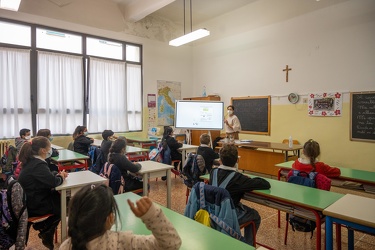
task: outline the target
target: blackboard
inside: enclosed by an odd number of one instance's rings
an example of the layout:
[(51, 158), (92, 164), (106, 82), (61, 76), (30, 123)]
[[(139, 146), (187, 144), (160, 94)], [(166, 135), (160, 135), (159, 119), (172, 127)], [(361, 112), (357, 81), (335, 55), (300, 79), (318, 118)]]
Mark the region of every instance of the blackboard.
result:
[(266, 135), (270, 135), (270, 96), (261, 96), (259, 97), (235, 97), (231, 98), (232, 104), (235, 108), (234, 113), (239, 119), (242, 127), (241, 133), (260, 134)]
[(353, 140), (362, 141), (375, 142), (375, 92), (351, 92), (351, 122), (350, 131), (351, 135), (350, 139)]

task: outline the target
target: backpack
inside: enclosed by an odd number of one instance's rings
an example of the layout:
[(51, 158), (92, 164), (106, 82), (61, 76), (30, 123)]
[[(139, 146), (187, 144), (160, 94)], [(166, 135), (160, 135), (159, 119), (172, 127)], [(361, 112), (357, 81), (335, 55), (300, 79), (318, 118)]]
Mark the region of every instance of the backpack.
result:
[(12, 174), (13, 170), (13, 164), (17, 162), (17, 150), (14, 146), (10, 145), (9, 145), (1, 158), (1, 162), (0, 163), (2, 170), (3, 173), (11, 172)]
[(104, 177), (104, 178), (108, 179), (108, 186), (112, 188), (113, 194), (120, 194), (124, 192), (125, 182), (123, 177), (118, 167), (113, 164), (109, 164), (108, 162), (104, 164), (104, 165), (100, 172), (100, 176)]
[[(24, 245), (25, 243), (27, 224), (26, 196), (26, 195), (18, 181), (11, 177), (7, 179), (9, 183), (7, 189), (0, 190), (0, 249), (7, 249), (16, 243), (16, 240), (22, 239), (21, 245)], [(19, 231), (19, 225), (23, 227), (24, 230), (21, 230), (23, 235), (17, 235)]]
[(156, 162), (164, 163), (170, 165), (171, 163), (170, 149), (167, 144), (165, 139), (163, 139), (158, 145), (158, 147), (151, 150), (149, 154), (149, 159), (153, 161), (158, 161)]
[(99, 173), (103, 166), (105, 162), (103, 153), (98, 147), (94, 146), (90, 146), (90, 148), (88, 154), (91, 160), (91, 165), (89, 168), (89, 170), (97, 174), (99, 174)]
[[(316, 188), (316, 176), (319, 174), (316, 172), (312, 172), (308, 173), (296, 170), (291, 170), (289, 175), (288, 182), (306, 186)], [(316, 226), (316, 222), (311, 220), (300, 217), (293, 215), (289, 215), (289, 222), (292, 227), (293, 231), (310, 232), (311, 232), (311, 236), (310, 239), (311, 239), (313, 235), (313, 231), (315, 230)]]
[(201, 181), (199, 177), (202, 175), (206, 174), (205, 161), (202, 155), (197, 154), (193, 153), (189, 153), (184, 166), (183, 167), (181, 172), (180, 175), (183, 179), (185, 185), (191, 188), (194, 184)]

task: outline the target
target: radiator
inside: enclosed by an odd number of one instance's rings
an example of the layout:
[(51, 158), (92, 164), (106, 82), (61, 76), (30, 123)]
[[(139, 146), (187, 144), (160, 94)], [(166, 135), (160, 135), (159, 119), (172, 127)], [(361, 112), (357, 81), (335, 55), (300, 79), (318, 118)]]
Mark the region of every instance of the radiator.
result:
[(5, 152), (10, 144), (10, 141), (6, 140), (0, 140), (0, 157), (2, 157)]

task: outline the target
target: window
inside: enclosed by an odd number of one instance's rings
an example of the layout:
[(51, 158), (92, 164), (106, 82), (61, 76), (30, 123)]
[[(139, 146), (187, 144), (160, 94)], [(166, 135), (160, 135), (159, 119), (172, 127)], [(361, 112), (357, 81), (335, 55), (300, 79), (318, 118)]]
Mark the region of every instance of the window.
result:
[(17, 45), (26, 46), (31, 46), (31, 28), (32, 27), (23, 25), (11, 23), (0, 21), (0, 43), (4, 43)]
[(141, 66), (137, 65), (127, 64), (127, 82), (131, 84), (127, 84), (127, 93), (132, 93), (131, 95), (127, 95), (127, 106), (128, 118), (129, 130), (133, 131), (136, 130), (142, 130), (142, 91)]
[(44, 29), (40, 28), (36, 28), (36, 48), (42, 48), (52, 50), (68, 52), (73, 53), (77, 53), (82, 54), (82, 37), (80, 36), (58, 31)]
[(118, 43), (104, 40), (100, 39), (91, 38), (87, 38), (87, 54), (89, 55), (102, 57), (116, 59), (122, 60), (123, 47), (121, 43)]
[(126, 48), (126, 60), (129, 61), (136, 62), (140, 62), (140, 48), (139, 46), (129, 45), (127, 43)]

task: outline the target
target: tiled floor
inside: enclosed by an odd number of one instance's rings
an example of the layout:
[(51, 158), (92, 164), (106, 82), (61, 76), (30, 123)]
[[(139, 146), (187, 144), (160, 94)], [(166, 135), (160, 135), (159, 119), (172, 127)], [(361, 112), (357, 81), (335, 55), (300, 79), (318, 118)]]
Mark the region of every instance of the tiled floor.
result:
[[(316, 232), (314, 232), (313, 238), (310, 239), (311, 233), (293, 232), (289, 225), (288, 240), (287, 245), (283, 244), (284, 240), (285, 224), (285, 213), (282, 213), (281, 217), (282, 219), (281, 228), (277, 228), (277, 210), (260, 205), (244, 201), (244, 203), (256, 209), (260, 213), (262, 220), (260, 228), (257, 234), (257, 241), (275, 249), (281, 249), (286, 250), (315, 249), (316, 241)], [(177, 212), (183, 214), (185, 208), (186, 192), (186, 188), (179, 177), (176, 178), (172, 177), (172, 209)], [(166, 187), (165, 182), (159, 179), (158, 181), (152, 180), (150, 184), (151, 186), (150, 198), (161, 205), (166, 206)], [(355, 232), (355, 250), (362, 250), (375, 249), (375, 236), (370, 236), (359, 232)], [(31, 228), (28, 249), (45, 249), (42, 244), (35, 231)], [(375, 195), (366, 193), (333, 187), (330, 191), (342, 193), (350, 193), (375, 198)], [(347, 234), (345, 229), (342, 229), (342, 249), (347, 249)], [(324, 223), (322, 226), (322, 235), (324, 235)], [(54, 245), (57, 250), (60, 242)], [(322, 236), (322, 242), (324, 242), (324, 236)], [(322, 249), (324, 249), (324, 243), (322, 243)]]

